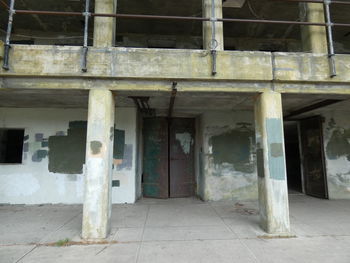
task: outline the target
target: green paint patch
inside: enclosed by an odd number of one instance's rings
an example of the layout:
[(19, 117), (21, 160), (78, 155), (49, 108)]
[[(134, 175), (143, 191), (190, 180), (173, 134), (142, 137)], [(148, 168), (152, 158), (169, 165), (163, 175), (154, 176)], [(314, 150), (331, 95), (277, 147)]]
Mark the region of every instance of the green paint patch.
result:
[(271, 152), (271, 156), (274, 157), (283, 157), (283, 144), (281, 143), (272, 143), (270, 146)]
[(112, 183), (112, 187), (120, 187), (120, 180), (113, 180)]
[(211, 137), (209, 142), (212, 147), (212, 151), (214, 163), (220, 165), (225, 163), (232, 164), (235, 170), (246, 173), (254, 173), (254, 164), (251, 157), (252, 153), (252, 145), (255, 139), (254, 131), (244, 126), (216, 136)]
[(49, 171), (54, 173), (73, 174), (81, 174), (83, 169), (83, 165), (85, 162), (86, 145), (87, 121), (75, 121), (69, 123), (69, 128), (66, 136), (57, 135), (49, 137), (49, 154), (48, 152), (49, 160)]
[(329, 141), (326, 147), (326, 150), (327, 156), (330, 160), (334, 160), (338, 159), (342, 157), (346, 157), (350, 162), (350, 129), (346, 130), (343, 130), (337, 129), (333, 131)]
[(100, 141), (91, 141), (90, 144), (90, 148), (93, 155), (96, 155), (100, 153), (101, 152), (102, 144)]
[(33, 154), (32, 159), (32, 161), (35, 162), (40, 162), (45, 158), (47, 157), (48, 153), (48, 151), (46, 150), (38, 150)]
[(123, 159), (124, 157), (125, 138), (125, 131), (123, 130), (114, 129), (114, 141), (113, 154), (113, 158), (116, 159)]
[(283, 124), (281, 119), (277, 118), (270, 118), (266, 120), (267, 139), (268, 143), (269, 161), (269, 166), (270, 178), (276, 180), (286, 180), (286, 176), (284, 156), (283, 149), (283, 137), (282, 126)]

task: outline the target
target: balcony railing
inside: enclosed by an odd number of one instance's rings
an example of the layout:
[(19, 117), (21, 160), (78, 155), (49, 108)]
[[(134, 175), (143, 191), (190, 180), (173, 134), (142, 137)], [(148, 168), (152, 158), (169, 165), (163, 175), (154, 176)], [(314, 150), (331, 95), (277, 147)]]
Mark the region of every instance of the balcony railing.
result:
[[(147, 15), (131, 14), (122, 14), (116, 13), (112, 14), (98, 13), (94, 13), (90, 12), (90, 0), (85, 1), (85, 12), (67, 12), (49, 11), (27, 10), (19, 10), (15, 9), (15, 0), (10, 0), (10, 5), (6, 4), (4, 0), (0, 0), (0, 4), (4, 6), (9, 11), (9, 16), (6, 36), (5, 41), (5, 47), (3, 69), (9, 70), (9, 51), (11, 47), (11, 34), (14, 15), (27, 15), (25, 14), (38, 15), (67, 16), (81, 16), (85, 18), (84, 31), (84, 42), (82, 48), (82, 59), (81, 68), (82, 72), (87, 72), (88, 37), (89, 27), (89, 19), (92, 17), (107, 17), (127, 19), (145, 19), (168, 20), (193, 21), (211, 22), (212, 26), (212, 39), (211, 43), (212, 67), (212, 75), (216, 75), (216, 57), (217, 47), (215, 37), (215, 28), (217, 22), (232, 23), (250, 23), (273, 24), (298, 25), (311, 26), (318, 26), (325, 27), (327, 34), (328, 54), (330, 73), (331, 78), (335, 77), (337, 73), (334, 59), (335, 53), (333, 35), (333, 27), (350, 27), (350, 24), (340, 23), (332, 23), (331, 16), (330, 5), (333, 4), (350, 5), (350, 2), (344, 1), (318, 0), (272, 0), (275, 1), (293, 2), (316, 3), (324, 4), (324, 9), (326, 21), (324, 23), (297, 21), (272, 20), (258, 19), (218, 18), (216, 19), (214, 9), (211, 17), (196, 17), (174, 16)], [(215, 0), (212, 0), (212, 8), (215, 8)]]

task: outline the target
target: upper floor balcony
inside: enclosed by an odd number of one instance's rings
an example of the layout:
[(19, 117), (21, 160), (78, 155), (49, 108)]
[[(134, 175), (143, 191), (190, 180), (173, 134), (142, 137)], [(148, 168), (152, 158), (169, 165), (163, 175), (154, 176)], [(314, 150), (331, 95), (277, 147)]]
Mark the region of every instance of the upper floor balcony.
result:
[(350, 81), (348, 70), (350, 66), (350, 44), (348, 18), (350, 6), (347, 2), (338, 4), (322, 4), (323, 1), (265, 0), (183, 0), (173, 1), (151, 0), (136, 1), (124, 0), (95, 1), (83, 0), (42, 1), (36, 0), (6, 1), (2, 0), (1, 4), (10, 9), (14, 2), (12, 31), (8, 31), (9, 15), (5, 7), (0, 10), (0, 36), (5, 45), (0, 48), (0, 57), (7, 66), (0, 69), (0, 77), (48, 77), (118, 79), (216, 81), (251, 81), (285, 83), (314, 83), (318, 82), (344, 84)]

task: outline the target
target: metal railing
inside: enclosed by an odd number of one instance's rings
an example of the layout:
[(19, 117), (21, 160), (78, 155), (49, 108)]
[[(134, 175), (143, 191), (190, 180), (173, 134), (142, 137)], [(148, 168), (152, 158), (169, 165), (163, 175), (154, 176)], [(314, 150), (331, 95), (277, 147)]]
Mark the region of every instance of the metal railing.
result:
[(4, 0), (0, 0), (0, 4), (4, 6), (8, 10), (9, 14), (8, 24), (5, 42), (5, 47), (3, 69), (9, 70), (9, 53), (11, 46), (10, 42), (14, 15), (19, 14), (51, 15), (56, 16), (81, 16), (85, 18), (84, 33), (84, 41), (82, 51), (82, 56), (81, 71), (87, 72), (88, 37), (89, 25), (89, 19), (92, 17), (108, 17), (126, 19), (145, 19), (168, 20), (191, 21), (211, 22), (212, 28), (211, 52), (213, 60), (212, 71), (212, 75), (216, 75), (216, 51), (215, 38), (216, 22), (232, 23), (250, 23), (273, 24), (295, 25), (314, 26), (321, 26), (326, 28), (328, 49), (328, 54), (330, 69), (330, 77), (334, 77), (337, 75), (334, 57), (335, 55), (333, 35), (333, 27), (350, 27), (350, 24), (340, 23), (333, 23), (331, 19), (330, 6), (332, 4), (337, 4), (350, 5), (350, 2), (344, 1), (318, 0), (273, 0), (271, 1), (288, 2), (319, 3), (324, 5), (324, 8), (326, 23), (315, 22), (295, 21), (274, 20), (256, 19), (215, 18), (214, 3), (215, 0), (212, 0), (212, 12), (211, 17), (197, 17), (175, 16), (148, 15), (128, 14), (120, 14), (116, 13), (112, 14), (98, 13), (89, 12), (90, 4), (90, 0), (85, 1), (85, 12), (67, 12), (49, 11), (27, 10), (19, 10), (15, 9), (15, 0), (10, 0), (10, 5), (7, 5)]

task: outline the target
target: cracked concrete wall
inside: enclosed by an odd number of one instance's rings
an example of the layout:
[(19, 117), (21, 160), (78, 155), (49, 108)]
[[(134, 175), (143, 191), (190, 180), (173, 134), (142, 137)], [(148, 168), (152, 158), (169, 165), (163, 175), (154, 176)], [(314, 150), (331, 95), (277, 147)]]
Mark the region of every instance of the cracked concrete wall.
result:
[(350, 122), (348, 117), (350, 112), (342, 111), (330, 111), (322, 115), (325, 117), (325, 122), (323, 127), (324, 131), (324, 145), (326, 164), (329, 199), (350, 199)]
[[(50, 109), (4, 108), (0, 109), (0, 128), (21, 128), (25, 130), (23, 146), (23, 159), (22, 164), (0, 164), (0, 203), (23, 204), (60, 203), (69, 204), (82, 203), (84, 194), (85, 150), (81, 149), (83, 157), (76, 156), (73, 167), (69, 159), (61, 156), (69, 156), (62, 151), (62, 149), (77, 151), (74, 147), (85, 147), (85, 137), (79, 145), (78, 137), (83, 136), (86, 129), (87, 110), (83, 109)], [(121, 157), (114, 166), (113, 173), (113, 180), (116, 184), (112, 189), (113, 203), (133, 203), (135, 199), (135, 181), (137, 144), (136, 137), (136, 109), (130, 108), (116, 108), (115, 130), (125, 131), (125, 137), (123, 141), (125, 145)], [(50, 143), (58, 144), (52, 138), (66, 145), (53, 150), (50, 156)], [(54, 169), (50, 171), (50, 158), (55, 158)], [(74, 145), (70, 148), (70, 143), (76, 144)], [(60, 158), (64, 166), (59, 162)]]
[(247, 111), (224, 111), (226, 112), (213, 111), (204, 113), (201, 118), (202, 147), (199, 154), (199, 178), (197, 191), (199, 196), (208, 201), (227, 200), (256, 200), (258, 195), (257, 182), (255, 144), (254, 121), (254, 117), (253, 112)]

